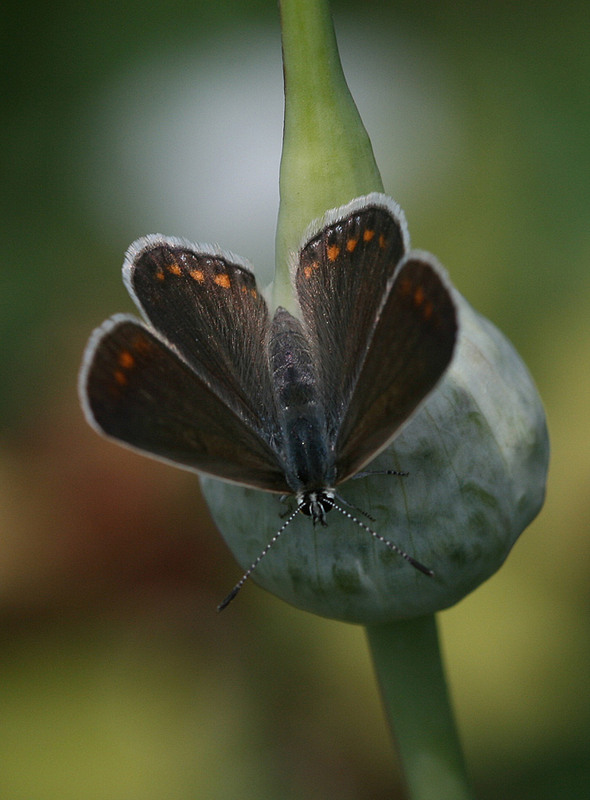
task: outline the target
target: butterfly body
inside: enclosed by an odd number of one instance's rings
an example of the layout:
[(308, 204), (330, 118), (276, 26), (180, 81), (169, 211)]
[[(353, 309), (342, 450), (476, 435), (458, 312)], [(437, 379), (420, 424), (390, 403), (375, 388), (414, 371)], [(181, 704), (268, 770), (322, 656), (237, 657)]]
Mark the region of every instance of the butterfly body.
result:
[(278, 308), (273, 318), (269, 346), (269, 361), (280, 430), (282, 435), (282, 464), (286, 480), (292, 492), (298, 494), (330, 487), (335, 479), (334, 452), (328, 437), (325, 412), (320, 395), (311, 352), (300, 321), (283, 308)]
[(437, 384), (451, 361), (457, 337), (457, 312), (443, 271), (430, 254), (408, 251), (408, 236), (403, 213), (391, 199), (375, 193), (333, 210), (310, 227), (290, 267), (298, 314), (279, 308), (271, 314), (247, 262), (218, 248), (157, 235), (144, 237), (128, 249), (123, 269), (125, 284), (146, 321), (118, 314), (96, 329), (87, 347), (78, 383), (87, 421), (103, 434), (144, 453), (220, 479), (271, 492), (296, 496), (297, 509), (321, 523), (334, 504), (335, 488), (353, 476), (387, 446)]

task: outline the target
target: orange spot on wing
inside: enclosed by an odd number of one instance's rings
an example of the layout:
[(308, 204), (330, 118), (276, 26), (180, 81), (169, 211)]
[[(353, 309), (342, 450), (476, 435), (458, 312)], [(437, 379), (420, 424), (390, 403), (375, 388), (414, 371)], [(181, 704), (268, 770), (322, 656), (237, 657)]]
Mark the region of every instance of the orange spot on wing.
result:
[(387, 241), (384, 235), (382, 234), (380, 234), (379, 239), (379, 247), (382, 249), (384, 249), (386, 245)]
[(116, 382), (119, 386), (123, 386), (127, 384), (127, 377), (122, 370), (115, 370), (113, 376)]
[(414, 301), (416, 306), (421, 306), (424, 301), (425, 297), (423, 287), (419, 286), (415, 289), (414, 296)]
[(352, 252), (354, 251), (356, 247), (358, 242), (358, 238), (349, 238), (346, 243), (346, 248), (348, 252)]
[(230, 276), (226, 273), (221, 273), (216, 275), (214, 279), (215, 283), (222, 288), (229, 289), (231, 286)]
[(375, 231), (371, 229), (365, 229), (363, 233), (363, 241), (366, 242), (370, 242), (373, 238), (375, 234)]
[(427, 301), (424, 306), (423, 311), (423, 315), (424, 319), (429, 320), (432, 316), (434, 310), (434, 306), (432, 302), (431, 301)]
[(313, 270), (311, 266), (308, 265), (303, 268), (303, 273), (305, 277), (305, 278), (309, 279), (312, 275)]
[(133, 342), (133, 349), (138, 353), (145, 356), (151, 352), (152, 348), (152, 344), (148, 338), (139, 333), (134, 336)]
[(191, 277), (195, 280), (200, 283), (203, 283), (205, 280), (205, 276), (203, 271), (199, 269), (192, 269), (189, 273)]
[(329, 261), (333, 262), (337, 259), (340, 252), (340, 246), (333, 244), (335, 245), (329, 245), (327, 249), (327, 254)]
[(183, 273), (182, 272), (181, 268), (175, 261), (167, 266), (168, 271), (172, 274), (177, 275), (175, 276), (179, 276)]
[(129, 351), (125, 350), (120, 353), (118, 359), (119, 365), (125, 369), (129, 369), (133, 367), (135, 363), (135, 360), (133, 356)]
[(164, 272), (161, 267), (158, 267), (155, 274), (156, 278), (160, 281), (164, 281), (165, 276)]

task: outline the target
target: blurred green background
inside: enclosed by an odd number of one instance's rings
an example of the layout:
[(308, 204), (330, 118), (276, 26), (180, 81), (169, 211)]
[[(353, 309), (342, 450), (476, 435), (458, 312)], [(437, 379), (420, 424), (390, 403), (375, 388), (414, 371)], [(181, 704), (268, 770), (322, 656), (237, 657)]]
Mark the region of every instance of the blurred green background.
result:
[[(277, 7), (273, 0), (215, 0), (38, 4), (4, 3), (0, 59), (3, 65), (0, 364), (0, 797), (4, 800), (169, 800), (201, 798), (377, 800), (403, 796), (361, 629), (305, 616), (251, 585), (221, 618), (214, 609), (240, 572), (208, 519), (195, 477), (124, 451), (95, 436), (82, 419), (76, 396), (76, 372), (90, 330), (114, 311), (132, 310), (119, 276), (123, 253), (136, 236), (157, 231), (220, 244), (254, 260), (264, 283), (272, 272), (282, 120), (282, 81)], [(448, 672), (468, 761), (480, 799), (586, 797), (590, 780), (590, 436), (590, 179), (590, 34), (584, 2), (363, 2), (333, 3), (343, 65), (375, 149), (387, 189), (406, 210), (414, 245), (437, 254), (464, 295), (511, 338), (535, 377), (547, 409), (553, 453), (546, 509), (520, 540), (502, 571), (456, 607), (440, 615)]]

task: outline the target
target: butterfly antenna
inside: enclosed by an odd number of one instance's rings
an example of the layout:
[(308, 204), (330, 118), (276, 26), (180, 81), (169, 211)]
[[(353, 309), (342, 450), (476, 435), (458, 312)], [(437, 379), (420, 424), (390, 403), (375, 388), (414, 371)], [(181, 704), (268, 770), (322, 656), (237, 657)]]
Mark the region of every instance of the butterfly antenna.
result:
[(338, 501), (342, 504), (352, 509), (356, 512), (361, 514), (372, 522), (376, 522), (375, 518), (363, 509), (349, 502), (345, 498), (338, 494), (334, 495)]
[(263, 549), (255, 560), (246, 571), (230, 592), (225, 598), (217, 607), (218, 612), (224, 610), (235, 598), (245, 583), (252, 574), (259, 564), (279, 538), (284, 531), (300, 511), (300, 504), (296, 509), (292, 512), (282, 525)]
[(390, 470), (366, 470), (368, 471), (359, 472), (352, 476), (351, 480), (361, 479), (367, 477), (377, 475), (388, 475), (393, 476), (408, 477), (410, 473), (406, 471)]
[(328, 498), (326, 498), (331, 507), (339, 511), (342, 515), (346, 517), (379, 541), (403, 558), (415, 568), (424, 574), (431, 577), (434, 576), (434, 571), (424, 565), (412, 557), (393, 542), (387, 539), (372, 529), (352, 514)]

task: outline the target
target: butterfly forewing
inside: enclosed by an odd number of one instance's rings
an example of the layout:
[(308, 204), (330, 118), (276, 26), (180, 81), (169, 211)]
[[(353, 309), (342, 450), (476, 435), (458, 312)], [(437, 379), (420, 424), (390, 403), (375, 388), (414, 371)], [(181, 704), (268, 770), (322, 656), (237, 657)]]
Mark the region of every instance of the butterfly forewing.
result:
[(138, 321), (124, 315), (117, 315), (105, 323), (94, 334), (88, 345), (80, 380), (82, 401), (89, 421), (102, 432), (148, 454), (227, 480), (258, 488), (282, 493), (288, 491), (283, 471), (273, 451), (256, 430), (252, 429), (234, 410), (228, 407), (197, 373), (162, 340)]
[(384, 302), (346, 412), (339, 430), (336, 446), (338, 483), (352, 476), (387, 444), (439, 381), (451, 361), (457, 335), (457, 323), (454, 303), (433, 259), (428, 255), (414, 254), (402, 262)]
[(300, 252), (295, 277), (298, 298), (314, 354), (320, 390), (326, 411), (329, 436), (334, 439), (357, 382), (358, 371), (364, 360), (385, 290), (406, 247), (407, 235), (402, 212), (394, 203), (376, 194), (336, 211), (336, 218), (330, 221), (330, 215), (322, 221), (322, 228), (304, 244)]
[(257, 289), (254, 276), (237, 258), (211, 247), (203, 247), (178, 240), (154, 236), (139, 241), (129, 249), (124, 267), (124, 279), (137, 304), (154, 328), (170, 341), (185, 360), (216, 392), (225, 402), (269, 440), (274, 436), (276, 428), (270, 376), (265, 348), (269, 322), (267, 305)]

